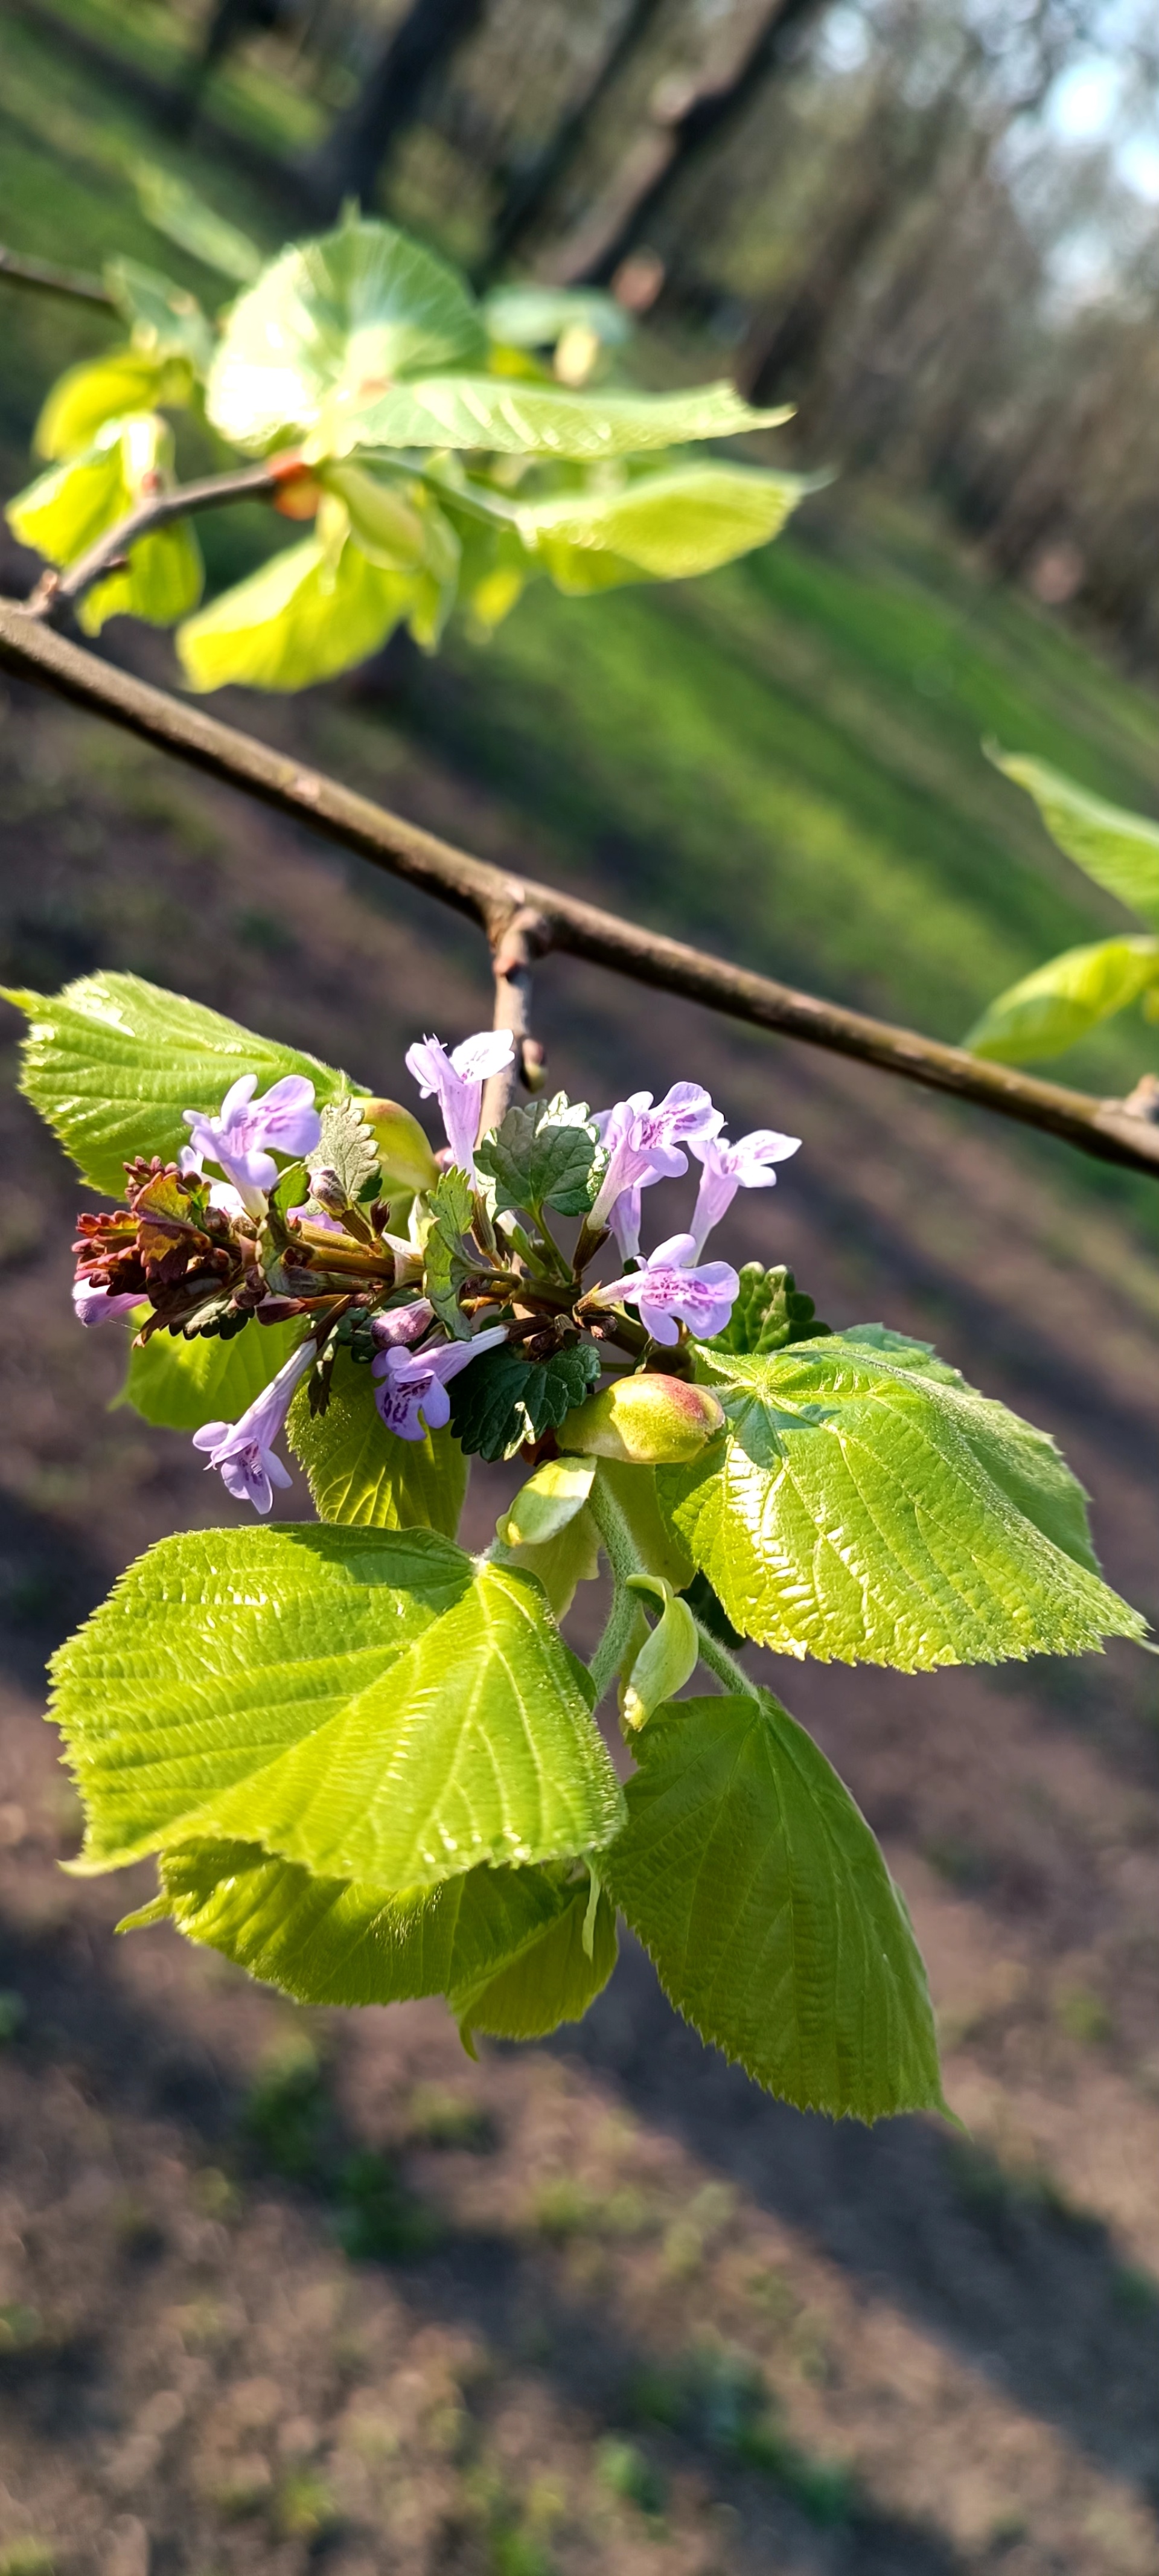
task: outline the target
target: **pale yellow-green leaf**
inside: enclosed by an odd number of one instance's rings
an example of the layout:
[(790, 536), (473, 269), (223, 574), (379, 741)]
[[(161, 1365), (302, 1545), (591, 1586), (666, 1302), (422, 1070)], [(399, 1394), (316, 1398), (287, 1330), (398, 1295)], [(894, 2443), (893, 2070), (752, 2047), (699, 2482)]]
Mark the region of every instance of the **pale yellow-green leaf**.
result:
[(391, 1529), (425, 1526), (455, 1537), (467, 1488), (468, 1462), (449, 1428), (427, 1433), (420, 1442), (405, 1441), (385, 1428), (375, 1406), (371, 1369), (340, 1349), (336, 1354), (326, 1412), (311, 1416), (307, 1389), (298, 1389), (288, 1420), (289, 1445), (307, 1475), (314, 1504), (323, 1521)]
[(48, 394), (33, 435), (34, 452), (46, 458), (61, 461), (84, 453), (107, 422), (130, 415), (187, 403), (192, 387), (192, 372), (187, 358), (130, 346), (69, 369)]
[(377, 568), (348, 539), (334, 564), (318, 540), (313, 537), (281, 553), (181, 626), (176, 643), (188, 684), (202, 693), (235, 683), (276, 691), (296, 690), (332, 676), (376, 651), (410, 608), (414, 594), (414, 577)]
[(517, 524), (524, 545), (539, 555), (557, 587), (576, 594), (642, 578), (669, 580), (700, 575), (774, 538), (810, 486), (806, 478), (711, 460), (637, 478), (615, 493), (585, 492), (534, 503), (518, 511)]
[(1074, 1044), (1099, 1023), (1130, 1006), (1159, 981), (1159, 939), (1143, 936), (1115, 939), (1066, 951), (1009, 987), (988, 1006), (963, 1042), (977, 1055), (1013, 1064), (1057, 1054)]
[(1093, 796), (1044, 762), (1030, 757), (992, 752), (995, 765), (1032, 796), (1049, 831), (1068, 856), (1094, 880), (1150, 926), (1159, 930), (1159, 823)]
[(196, 297), (166, 275), (122, 256), (105, 264), (105, 283), (119, 310), (131, 327), (133, 349), (155, 356), (177, 355), (186, 358), (197, 377), (205, 376), (214, 348), (214, 332)]
[(190, 523), (180, 520), (145, 536), (131, 548), (126, 568), (95, 584), (80, 603), (79, 622), (86, 634), (97, 634), (112, 615), (131, 614), (157, 626), (170, 627), (196, 607), (203, 587), (204, 569), (199, 544)]
[(298, 1318), (279, 1325), (261, 1326), (253, 1320), (231, 1338), (199, 1335), (190, 1340), (164, 1332), (155, 1333), (143, 1347), (131, 1346), (125, 1383), (115, 1403), (132, 1405), (152, 1426), (190, 1432), (213, 1420), (236, 1421), (268, 1384), (303, 1336), (303, 1320)]
[(306, 453), (317, 459), (342, 457), (357, 448), (452, 448), (589, 461), (662, 449), (692, 441), (728, 437), (780, 424), (787, 416), (784, 410), (760, 411), (750, 408), (728, 383), (709, 384), (684, 393), (571, 392), (561, 387), (529, 385), (494, 377), (445, 374), (395, 384), (380, 394), (344, 389), (327, 402), (307, 440)]

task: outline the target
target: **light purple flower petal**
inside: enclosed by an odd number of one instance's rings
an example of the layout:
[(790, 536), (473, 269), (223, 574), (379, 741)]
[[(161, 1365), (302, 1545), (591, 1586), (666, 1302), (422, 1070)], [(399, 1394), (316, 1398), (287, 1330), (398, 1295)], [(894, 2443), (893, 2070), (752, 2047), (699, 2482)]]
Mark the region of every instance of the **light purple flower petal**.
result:
[(271, 1509), (273, 1486), (288, 1487), (292, 1480), (272, 1445), (281, 1434), (296, 1387), (316, 1357), (316, 1345), (311, 1337), (300, 1345), (235, 1425), (217, 1421), (203, 1426), (192, 1436), (195, 1449), (209, 1452), (209, 1466), (221, 1473), (227, 1491), (238, 1501), (248, 1501), (263, 1516)]
[(145, 1302), (143, 1292), (111, 1294), (108, 1290), (93, 1286), (87, 1279), (81, 1278), (73, 1281), (71, 1294), (76, 1318), (82, 1325), (89, 1327), (130, 1314)]
[(251, 1214), (262, 1215), (262, 1197), (274, 1188), (277, 1178), (274, 1151), (292, 1159), (313, 1152), (320, 1142), (321, 1124), (314, 1102), (314, 1085), (303, 1076), (283, 1076), (260, 1100), (253, 1097), (258, 1076), (247, 1073), (230, 1086), (217, 1116), (187, 1110), (182, 1114), (191, 1131), (190, 1145), (183, 1150), (182, 1168), (198, 1168), (205, 1161), (215, 1164), (239, 1193)]
[(609, 1159), (589, 1220), (594, 1227), (607, 1224), (616, 1201), (625, 1190), (649, 1186), (663, 1177), (680, 1177), (687, 1169), (687, 1158), (680, 1145), (718, 1133), (724, 1119), (700, 1085), (684, 1082), (672, 1085), (662, 1100), (653, 1106), (651, 1093), (637, 1092), (602, 1115), (598, 1122)]
[(381, 1352), (372, 1363), (372, 1376), (379, 1381), (374, 1398), (385, 1427), (406, 1440), (420, 1441), (427, 1431), (443, 1427), (450, 1418), (450, 1403), (445, 1391), (447, 1384), (480, 1354), (506, 1340), (506, 1327), (500, 1324), (475, 1336), (472, 1341), (452, 1341), (418, 1353), (396, 1345)]
[(475, 1180), (474, 1153), (486, 1077), (511, 1063), (514, 1043), (509, 1031), (484, 1031), (462, 1042), (449, 1056), (441, 1041), (431, 1036), (409, 1048), (404, 1059), (424, 1098), (437, 1096), (453, 1164)]
[(691, 1140), (692, 1150), (703, 1166), (692, 1229), (698, 1257), (709, 1232), (722, 1219), (739, 1188), (774, 1186), (777, 1174), (770, 1166), (788, 1158), (798, 1149), (801, 1140), (770, 1130), (756, 1130), (732, 1144), (716, 1135)]
[(657, 1247), (638, 1271), (600, 1286), (601, 1300), (634, 1303), (647, 1330), (660, 1344), (671, 1345), (678, 1340), (677, 1322), (683, 1321), (697, 1338), (708, 1338), (725, 1329), (739, 1289), (738, 1273), (724, 1261), (697, 1265), (695, 1240), (691, 1234), (680, 1234)]
[(410, 1304), (391, 1309), (374, 1317), (371, 1326), (371, 1336), (379, 1352), (395, 1345), (409, 1345), (421, 1337), (434, 1320), (434, 1310), (428, 1300), (420, 1298)]
[(641, 1201), (641, 1184), (622, 1191), (608, 1212), (607, 1223), (616, 1240), (621, 1257), (638, 1259), (640, 1250)]

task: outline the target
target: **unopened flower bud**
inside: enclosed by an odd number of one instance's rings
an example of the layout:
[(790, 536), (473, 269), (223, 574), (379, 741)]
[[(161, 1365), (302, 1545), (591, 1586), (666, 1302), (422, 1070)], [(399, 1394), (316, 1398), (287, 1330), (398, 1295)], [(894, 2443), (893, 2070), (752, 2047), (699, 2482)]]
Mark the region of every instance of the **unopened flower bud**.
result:
[(710, 1390), (666, 1374), (655, 1373), (630, 1377), (606, 1386), (567, 1416), (558, 1434), (562, 1449), (638, 1464), (681, 1463), (695, 1457), (724, 1423), (723, 1409)]
[(401, 1105), (385, 1099), (359, 1101), (362, 1117), (371, 1129), (379, 1152), (384, 1191), (388, 1197), (399, 1190), (414, 1192), (433, 1189), (439, 1178), (434, 1153), (423, 1129), (415, 1117)]
[(329, 1167), (320, 1167), (309, 1174), (311, 1195), (318, 1205), (335, 1215), (343, 1214), (348, 1204), (348, 1194), (337, 1173)]

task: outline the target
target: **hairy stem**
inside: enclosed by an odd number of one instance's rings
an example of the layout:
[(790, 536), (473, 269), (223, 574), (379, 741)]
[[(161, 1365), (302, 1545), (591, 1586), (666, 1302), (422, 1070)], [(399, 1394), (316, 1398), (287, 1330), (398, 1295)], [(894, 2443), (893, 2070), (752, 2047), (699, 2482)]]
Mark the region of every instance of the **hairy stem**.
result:
[(641, 1616), (640, 1600), (617, 1580), (614, 1585), (612, 1608), (606, 1625), (588, 1666), (595, 1690), (597, 1708), (621, 1665)]
[(758, 1688), (735, 1656), (710, 1632), (701, 1619), (696, 1618), (700, 1660), (724, 1685), (728, 1692), (757, 1697)]

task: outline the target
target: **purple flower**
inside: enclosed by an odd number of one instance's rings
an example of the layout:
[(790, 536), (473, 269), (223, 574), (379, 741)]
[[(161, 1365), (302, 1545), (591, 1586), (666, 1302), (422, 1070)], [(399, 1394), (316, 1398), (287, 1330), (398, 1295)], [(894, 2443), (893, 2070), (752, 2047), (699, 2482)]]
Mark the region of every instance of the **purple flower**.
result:
[(182, 1169), (199, 1168), (203, 1160), (217, 1165), (237, 1190), (251, 1215), (263, 1215), (263, 1195), (274, 1188), (278, 1175), (274, 1152), (292, 1159), (314, 1152), (320, 1141), (320, 1120), (314, 1105), (314, 1086), (307, 1078), (290, 1075), (279, 1080), (258, 1101), (253, 1099), (258, 1077), (252, 1073), (239, 1078), (226, 1093), (218, 1117), (188, 1109), (182, 1114), (191, 1131), (190, 1145), (181, 1157)]
[(83, 1325), (90, 1326), (130, 1314), (144, 1302), (144, 1292), (112, 1293), (102, 1287), (94, 1287), (89, 1279), (81, 1277), (74, 1280), (71, 1294), (77, 1320)]
[(774, 1186), (777, 1174), (769, 1166), (787, 1159), (798, 1150), (801, 1140), (774, 1131), (756, 1130), (732, 1144), (717, 1135), (691, 1139), (692, 1150), (702, 1164), (702, 1175), (691, 1228), (698, 1258), (710, 1230), (721, 1221), (739, 1188)]
[(677, 1321), (683, 1321), (697, 1338), (707, 1338), (725, 1329), (739, 1290), (738, 1274), (728, 1263), (716, 1261), (696, 1267), (696, 1243), (692, 1234), (678, 1234), (657, 1248), (637, 1271), (599, 1287), (598, 1294), (602, 1302), (632, 1302), (653, 1340), (670, 1346), (678, 1341)]
[(449, 1381), (480, 1354), (506, 1340), (506, 1327), (500, 1324), (477, 1335), (470, 1342), (457, 1340), (418, 1353), (394, 1344), (372, 1362), (372, 1375), (380, 1381), (374, 1398), (385, 1427), (406, 1441), (421, 1441), (426, 1433), (445, 1426), (450, 1417), (450, 1401), (445, 1389)]
[(434, 1321), (434, 1310), (428, 1299), (420, 1298), (410, 1304), (391, 1309), (374, 1317), (371, 1326), (371, 1337), (379, 1351), (397, 1345), (408, 1345), (419, 1339)]
[(641, 1203), (641, 1184), (622, 1190), (609, 1211), (607, 1223), (614, 1234), (622, 1259), (638, 1259), (640, 1251)]
[(412, 1045), (405, 1056), (406, 1067), (418, 1084), (422, 1098), (437, 1096), (454, 1166), (475, 1180), (474, 1149), (477, 1138), (485, 1080), (511, 1063), (515, 1049), (510, 1031), (483, 1031), (467, 1039), (449, 1053), (438, 1039), (429, 1037)]
[(263, 1516), (272, 1508), (272, 1487), (288, 1488), (292, 1478), (272, 1447), (280, 1435), (297, 1385), (317, 1356), (315, 1341), (309, 1337), (293, 1354), (235, 1424), (220, 1422), (206, 1424), (193, 1435), (193, 1446), (209, 1452), (208, 1466), (219, 1471), (229, 1494), (237, 1501), (248, 1501)]
[(622, 1195), (647, 1186), (664, 1177), (680, 1177), (687, 1169), (687, 1156), (679, 1149), (682, 1142), (715, 1136), (724, 1122), (703, 1087), (688, 1082), (673, 1084), (662, 1100), (653, 1106), (651, 1092), (638, 1092), (598, 1116), (595, 1122), (610, 1156), (588, 1222), (593, 1227), (612, 1225), (626, 1257), (630, 1257), (621, 1229), (630, 1234), (633, 1221), (633, 1202), (617, 1219), (616, 1206)]

